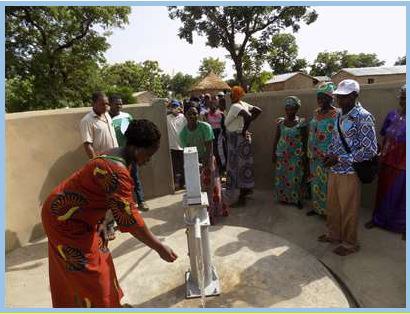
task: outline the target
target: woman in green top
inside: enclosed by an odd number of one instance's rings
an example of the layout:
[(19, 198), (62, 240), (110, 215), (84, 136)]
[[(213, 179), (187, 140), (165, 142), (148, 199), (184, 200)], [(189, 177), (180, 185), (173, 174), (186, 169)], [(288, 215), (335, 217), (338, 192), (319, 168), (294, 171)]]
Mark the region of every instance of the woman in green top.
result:
[(273, 149), (273, 161), (276, 167), (275, 180), (275, 189), (278, 200), (282, 203), (297, 205), (298, 209), (303, 209), (303, 200), (305, 196), (305, 191), (304, 187), (305, 179), (306, 160), (305, 155), (306, 147), (307, 131), (305, 119), (298, 117), (297, 113), (301, 105), (300, 99), (295, 96), (288, 96), (284, 101), (286, 116), (278, 119), (276, 123), (277, 129), (274, 140)]
[(187, 121), (187, 125), (182, 130), (180, 134), (180, 139), (182, 147), (196, 147), (198, 151), (199, 160), (202, 165), (201, 174), (201, 181), (202, 189), (207, 192), (209, 205), (208, 210), (210, 218), (211, 224), (215, 224), (215, 220), (217, 216), (228, 216), (228, 208), (226, 204), (223, 200), (219, 172), (215, 157), (213, 155), (213, 142), (214, 136), (212, 128), (207, 122), (198, 121), (199, 111), (199, 104), (192, 102), (185, 107), (185, 113)]
[(331, 82), (321, 84), (317, 91), (317, 102), (319, 107), (314, 112), (312, 120), (310, 122), (308, 148), (308, 156), (310, 163), (310, 174), (311, 190), (313, 209), (306, 214), (309, 216), (316, 215), (326, 215), (327, 182), (328, 176), (327, 171), (323, 163), (323, 159), (327, 152), (327, 149), (332, 139), (332, 133), (335, 127), (337, 114), (337, 110), (333, 105), (333, 92), (336, 86)]

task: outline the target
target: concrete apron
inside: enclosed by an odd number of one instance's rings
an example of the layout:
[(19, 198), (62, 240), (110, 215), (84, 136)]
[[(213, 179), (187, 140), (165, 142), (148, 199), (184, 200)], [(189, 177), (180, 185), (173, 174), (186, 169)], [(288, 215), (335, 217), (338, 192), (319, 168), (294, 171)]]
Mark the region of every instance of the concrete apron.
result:
[[(217, 226), (210, 229), (211, 250), (213, 251), (213, 263), (219, 275), (222, 292), (220, 296), (206, 298), (206, 307), (212, 308), (225, 307), (272, 307), (276, 308), (327, 307), (348, 308), (349, 303), (342, 290), (332, 276), (318, 260), (298, 246), (270, 233), (239, 227)], [(200, 299), (185, 299), (185, 273), (189, 267), (185, 229), (180, 229), (161, 239), (173, 248), (180, 258), (172, 264), (162, 261), (156, 252), (151, 250), (126, 234), (118, 235), (116, 240), (111, 243), (118, 278), (125, 295), (123, 301), (137, 307), (153, 307), (157, 308), (178, 307), (200, 307)], [(28, 255), (40, 253), (21, 249), (15, 251), (8, 255), (7, 260), (13, 264), (21, 259), (29, 262), (19, 263), (18, 267), (9, 267), (6, 276), (7, 285), (6, 306), (13, 307), (50, 307), (51, 303), (48, 284), (47, 249), (46, 243), (37, 247), (45, 252), (31, 261)]]

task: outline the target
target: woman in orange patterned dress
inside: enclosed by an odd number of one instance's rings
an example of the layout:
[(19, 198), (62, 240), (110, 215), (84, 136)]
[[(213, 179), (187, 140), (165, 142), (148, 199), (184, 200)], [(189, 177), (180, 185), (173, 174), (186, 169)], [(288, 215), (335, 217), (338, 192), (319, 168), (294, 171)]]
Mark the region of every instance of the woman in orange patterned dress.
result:
[(126, 147), (114, 149), (101, 156), (89, 161), (85, 166), (57, 186), (47, 199), (42, 210), (42, 222), (49, 241), (49, 276), (53, 307), (121, 307), (120, 301), (123, 295), (118, 283), (111, 254), (107, 247), (107, 241), (102, 232), (105, 214), (107, 210), (111, 210), (120, 232), (128, 232), (158, 253), (162, 259), (168, 262), (173, 262), (178, 256), (168, 247), (160, 242), (148, 229), (139, 213), (132, 196), (133, 184), (129, 170), (130, 165), (133, 160), (140, 166), (146, 163), (159, 147), (161, 135), (155, 124), (147, 120), (132, 120), (125, 134), (127, 141)]

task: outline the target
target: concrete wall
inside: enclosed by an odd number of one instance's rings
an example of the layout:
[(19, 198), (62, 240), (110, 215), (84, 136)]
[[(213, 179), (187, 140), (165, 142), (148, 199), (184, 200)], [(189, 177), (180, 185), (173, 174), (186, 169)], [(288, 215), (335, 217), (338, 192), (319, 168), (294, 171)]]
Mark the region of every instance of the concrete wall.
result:
[(406, 74), (381, 75), (367, 76), (365, 76), (357, 77), (353, 75), (343, 71), (342, 71), (332, 77), (332, 81), (337, 84), (343, 80), (346, 79), (353, 79), (357, 81), (362, 85), (369, 84), (368, 81), (369, 79), (373, 79), (375, 84), (394, 82), (401, 81), (405, 81), (406, 77)]
[[(256, 187), (260, 189), (273, 189), (273, 166), (271, 161), (273, 138), (275, 130), (275, 126), (274, 121), (279, 117), (284, 115), (284, 109), (282, 103), (283, 98), (290, 95), (298, 96), (302, 100), (302, 105), (299, 115), (310, 119), (316, 106), (316, 98), (314, 89), (306, 89), (304, 90), (298, 90), (275, 92), (267, 92), (247, 95), (244, 100), (251, 104), (259, 106), (263, 111), (260, 117), (251, 126), (251, 132), (253, 132), (253, 150)], [(377, 131), (379, 132), (384, 119), (389, 110), (398, 107), (398, 101), (397, 97), (399, 88), (404, 82), (398, 82), (386, 84), (378, 84), (363, 86), (360, 98), (362, 105), (374, 115), (377, 125)], [(375, 193), (376, 183), (369, 185), (364, 185), (363, 192), (363, 205), (367, 207), (373, 206)]]
[[(6, 115), (6, 227), (6, 252), (27, 243), (43, 235), (40, 218), (41, 204), (57, 184), (87, 162), (79, 134), (79, 121), (91, 108), (79, 108), (77, 109), (67, 109), (9, 114)], [(159, 128), (162, 134), (161, 147), (150, 163), (141, 169), (141, 176), (147, 198), (168, 194), (174, 191), (166, 123), (166, 111), (162, 100), (152, 105), (125, 106), (124, 110), (130, 113), (136, 118), (145, 118), (154, 122)]]

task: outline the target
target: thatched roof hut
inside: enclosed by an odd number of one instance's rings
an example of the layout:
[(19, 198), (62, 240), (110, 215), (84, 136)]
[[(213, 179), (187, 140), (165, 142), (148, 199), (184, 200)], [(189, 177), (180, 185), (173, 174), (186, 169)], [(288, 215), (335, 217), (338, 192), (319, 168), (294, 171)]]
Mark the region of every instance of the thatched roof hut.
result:
[(230, 86), (214, 73), (212, 71), (194, 86), (192, 87), (191, 91), (191, 95), (194, 96), (198, 96), (202, 94), (209, 93), (212, 95), (216, 95), (217, 93), (222, 91), (223, 92), (231, 90)]

